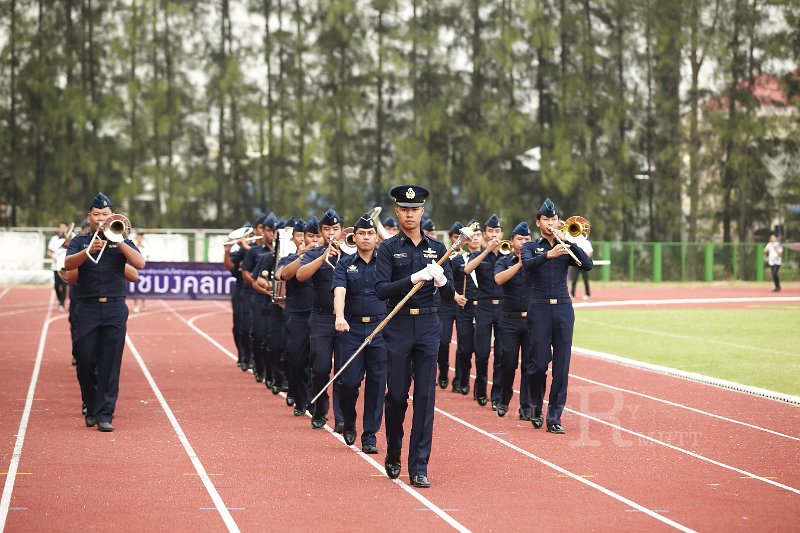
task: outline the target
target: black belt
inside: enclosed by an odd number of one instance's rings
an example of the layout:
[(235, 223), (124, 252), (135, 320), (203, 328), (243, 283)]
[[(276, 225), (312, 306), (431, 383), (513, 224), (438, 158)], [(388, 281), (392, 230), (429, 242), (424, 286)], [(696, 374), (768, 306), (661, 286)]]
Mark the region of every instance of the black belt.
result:
[(325, 315), (328, 314), (333, 315), (335, 311), (331, 308), (324, 308), (318, 307), (314, 306), (316, 307), (312, 307), (312, 312)]
[(126, 297), (85, 297), (80, 299), (81, 302), (94, 303), (107, 303), (111, 302), (124, 301)]
[(437, 307), (429, 307), (425, 308), (402, 308), (397, 314), (409, 315), (413, 316), (426, 314), (433, 313), (437, 313)]
[(528, 311), (503, 311), (503, 315), (504, 317), (515, 318), (524, 318), (528, 316)]
[(559, 299), (553, 298), (551, 299), (531, 299), (530, 302), (532, 304), (548, 304), (552, 305), (561, 304), (571, 304), (573, 300), (569, 298), (565, 299)]
[(386, 314), (374, 315), (370, 316), (354, 315), (346, 314), (345, 318), (350, 322), (370, 323), (377, 322), (384, 319)]

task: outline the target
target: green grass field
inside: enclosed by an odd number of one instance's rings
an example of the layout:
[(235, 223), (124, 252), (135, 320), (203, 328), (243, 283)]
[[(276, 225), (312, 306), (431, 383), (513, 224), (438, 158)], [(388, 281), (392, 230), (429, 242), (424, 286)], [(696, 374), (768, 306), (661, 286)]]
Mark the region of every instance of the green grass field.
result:
[(576, 321), (573, 345), (577, 346), (789, 394), (800, 395), (800, 305), (777, 306), (771, 305), (732, 309), (709, 308), (703, 309), (612, 309), (606, 308), (576, 309)]

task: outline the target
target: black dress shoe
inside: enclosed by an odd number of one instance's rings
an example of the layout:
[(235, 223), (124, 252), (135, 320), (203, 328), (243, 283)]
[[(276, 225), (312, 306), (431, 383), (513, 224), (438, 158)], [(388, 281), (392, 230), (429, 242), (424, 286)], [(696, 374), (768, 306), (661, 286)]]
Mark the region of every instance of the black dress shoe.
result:
[[(304, 416), (306, 410), (302, 408), (296, 405), (295, 404), (293, 412), (293, 415), (297, 417)], [(324, 422), (323, 420), (323, 424), (324, 426)]]
[(559, 424), (554, 424), (552, 425), (548, 425), (547, 428), (547, 432), (555, 434), (564, 434), (566, 433), (563, 427)]
[(497, 411), (499, 403), (498, 401), (493, 400), (492, 403), (491, 409), (494, 411)]
[(430, 488), (430, 482), (426, 475), (416, 475), (412, 477), (411, 482), (414, 487), (423, 488)]
[(468, 384), (461, 386), (461, 394), (467, 396), (470, 390), (470, 385)]
[(487, 404), (488, 400), (488, 398), (484, 396), (477, 398), (477, 402), (480, 406), (484, 406)]
[(287, 396), (286, 398), (286, 402), (287, 406), (293, 406), (295, 402), (294, 398), (290, 396)]
[(96, 424), (96, 420), (94, 416), (92, 415), (86, 415), (85, 417), (85, 421), (86, 427), (94, 427)]
[(496, 410), (499, 417), (504, 417), (506, 414), (508, 410), (508, 405), (498, 404)]
[(86, 407), (85, 403), (82, 403), (82, 415), (85, 416), (86, 416), (88, 412), (88, 408)]
[(344, 423), (340, 421), (339, 421), (335, 423), (334, 432), (341, 434), (343, 433), (344, 429)]
[(248, 365), (246, 362), (243, 362), (239, 364), (241, 371), (246, 372), (248, 369)]
[(98, 429), (99, 431), (104, 432), (111, 432), (114, 430), (113, 426), (111, 422), (106, 421), (104, 422), (99, 422), (97, 423)]
[(543, 426), (544, 422), (543, 416), (540, 414), (533, 414), (535, 415), (531, 418), (532, 424), (535, 429), (539, 429)]
[(288, 384), (284, 384), (286, 383), (282, 384), (280, 388), (280, 392), (288, 392), (289, 389)]
[(350, 428), (344, 427), (342, 434), (345, 442), (348, 446), (353, 445), (357, 437), (357, 433), (355, 428)]
[(438, 381), (439, 387), (442, 389), (446, 389), (449, 383), (449, 379), (448, 377), (444, 375), (440, 375)]
[(255, 377), (256, 382), (261, 383), (264, 381), (265, 377), (263, 373), (257, 373), (256, 372)]
[(314, 429), (319, 429), (326, 425), (325, 424), (327, 420), (327, 417), (319, 417), (313, 416), (311, 422), (311, 427)]
[(454, 393), (459, 393), (461, 392), (461, 388), (460, 385), (454, 382), (453, 381), (451, 391)]
[(362, 452), (366, 454), (377, 454), (378, 450), (376, 445), (368, 444), (364, 444), (366, 445), (362, 445)]
[(522, 410), (522, 408), (519, 412), (519, 416), (520, 420), (529, 421), (531, 420), (531, 415), (529, 410)]
[(270, 379), (265, 380), (265, 384), (266, 388), (271, 389), (273, 389), (272, 388), (274, 384), (274, 380)]
[(281, 392), (281, 388), (280, 385), (276, 384), (273, 384), (271, 391), (273, 395), (277, 395)]
[(400, 458), (399, 454), (389, 454), (387, 453), (384, 464), (385, 468), (385, 472), (390, 479), (396, 479), (400, 476), (401, 468)]

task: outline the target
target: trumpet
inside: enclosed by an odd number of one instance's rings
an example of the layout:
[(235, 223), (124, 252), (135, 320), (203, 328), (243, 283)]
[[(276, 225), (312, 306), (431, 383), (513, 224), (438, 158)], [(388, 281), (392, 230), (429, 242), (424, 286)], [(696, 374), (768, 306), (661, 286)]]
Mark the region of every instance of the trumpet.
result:
[[(128, 236), (131, 229), (131, 225), (129, 219), (121, 214), (112, 214), (99, 225), (88, 245), (85, 251), (88, 258), (96, 264), (98, 264), (109, 241), (115, 243), (119, 243), (125, 240)], [(103, 245), (97, 257), (93, 257), (90, 252), (92, 246), (96, 239), (102, 239)]]
[(240, 241), (247, 242), (254, 242), (261, 239), (263, 237), (256, 235), (251, 235), (254, 231), (252, 227), (243, 227), (232, 231), (228, 235), (228, 239), (223, 242), (223, 246), (228, 246), (236, 244)]
[(503, 255), (507, 255), (512, 252), (513, 248), (510, 240), (504, 240), (499, 242), (498, 249), (499, 253)]

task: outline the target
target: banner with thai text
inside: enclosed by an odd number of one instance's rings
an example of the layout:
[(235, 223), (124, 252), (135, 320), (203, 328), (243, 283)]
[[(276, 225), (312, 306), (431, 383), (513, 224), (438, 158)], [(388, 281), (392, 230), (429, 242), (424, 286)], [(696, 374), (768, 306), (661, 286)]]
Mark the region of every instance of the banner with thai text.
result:
[(228, 299), (235, 288), (236, 280), (221, 263), (187, 262), (148, 262), (144, 269), (140, 271), (138, 282), (128, 282), (127, 293), (129, 298), (219, 300)]

